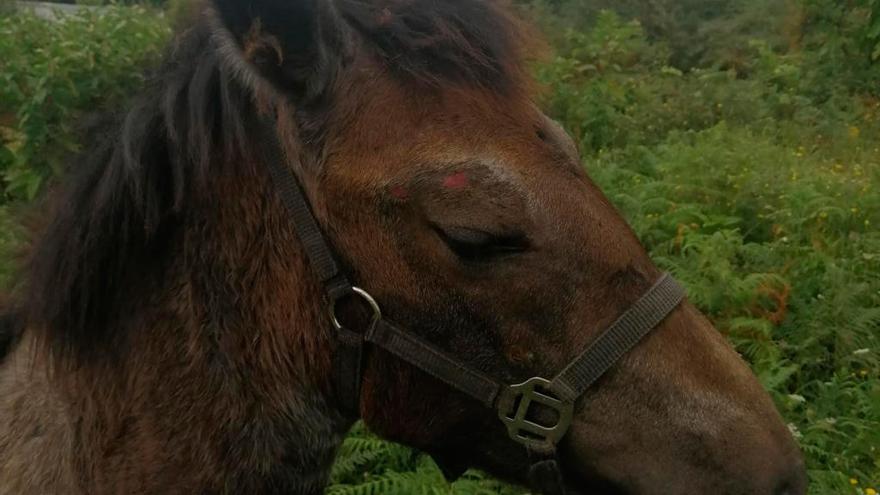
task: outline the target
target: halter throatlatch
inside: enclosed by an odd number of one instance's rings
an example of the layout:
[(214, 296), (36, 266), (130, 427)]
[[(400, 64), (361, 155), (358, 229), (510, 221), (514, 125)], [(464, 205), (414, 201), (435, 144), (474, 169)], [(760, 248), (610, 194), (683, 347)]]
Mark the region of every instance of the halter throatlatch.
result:
[[(335, 388), (343, 407), (358, 416), (364, 344), (369, 343), (383, 349), (495, 410), (512, 440), (525, 448), (532, 463), (528, 476), (534, 490), (550, 495), (563, 495), (565, 491), (562, 475), (555, 457), (557, 444), (562, 440), (571, 423), (575, 401), (616, 362), (675, 309), (684, 297), (684, 289), (668, 274), (663, 274), (657, 282), (613, 323), (581, 354), (552, 379), (533, 377), (520, 384), (503, 385), (483, 373), (452, 357), (410, 332), (405, 331), (385, 318), (378, 303), (368, 292), (352, 285), (340, 266), (309, 206), (309, 202), (282, 151), (272, 122), (264, 122), (264, 144), (261, 148), (278, 194), (290, 216), (294, 230), (303, 246), (313, 270), (324, 287), (337, 343), (336, 354), (333, 359)], [(347, 328), (339, 316), (338, 307), (345, 298), (355, 298), (366, 306), (371, 315), (366, 325), (358, 329)]]

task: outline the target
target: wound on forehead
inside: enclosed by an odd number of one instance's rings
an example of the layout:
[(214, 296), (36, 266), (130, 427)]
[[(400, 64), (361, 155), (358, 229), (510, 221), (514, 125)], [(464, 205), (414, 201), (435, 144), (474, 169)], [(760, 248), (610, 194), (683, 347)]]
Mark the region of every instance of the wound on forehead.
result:
[(409, 190), (406, 187), (399, 185), (394, 186), (390, 189), (390, 193), (393, 198), (397, 200), (404, 201), (408, 199), (410, 194)]
[(469, 180), (466, 172), (462, 171), (458, 171), (444, 178), (442, 184), (444, 188), (451, 189), (460, 189), (465, 187), (469, 184)]

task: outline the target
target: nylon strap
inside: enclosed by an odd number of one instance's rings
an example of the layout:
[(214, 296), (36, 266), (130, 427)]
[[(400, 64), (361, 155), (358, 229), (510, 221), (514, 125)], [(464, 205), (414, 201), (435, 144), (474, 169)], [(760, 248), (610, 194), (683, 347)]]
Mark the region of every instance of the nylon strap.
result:
[(263, 134), (267, 146), (261, 146), (263, 157), (267, 164), (277, 193), (289, 214), (298, 238), (302, 244), (313, 270), (332, 298), (335, 298), (351, 289), (351, 284), (343, 274), (331, 250), (303, 192), (298, 181), (288, 166), (289, 162), (285, 157), (275, 131), (267, 121), (263, 125), (269, 127)]
[(364, 349), (364, 340), (363, 335), (353, 331), (342, 329), (337, 332), (338, 346), (332, 362), (334, 384), (338, 398), (344, 409), (350, 414), (359, 417), (360, 413), (360, 391), (362, 379), (362, 368)]
[(567, 491), (555, 451), (547, 457), (546, 455), (534, 456), (530, 455), (530, 465), (527, 475), (530, 487), (535, 491), (543, 495), (566, 495)]
[(663, 320), (682, 300), (685, 295), (684, 289), (668, 273), (664, 273), (659, 280), (592, 343), (585, 351), (552, 380), (551, 388), (560, 394), (561, 398), (573, 402), (582, 395), (598, 379), (626, 353)]
[[(260, 147), (265, 161), (268, 167), (274, 187), (290, 217), (294, 230), (304, 249), (311, 267), (324, 287), (331, 304), (337, 299), (351, 293), (352, 286), (348, 279), (341, 271), (338, 263), (319, 226), (306, 197), (283, 152), (272, 121), (266, 119), (260, 123), (264, 128), (262, 134), (266, 144)], [(332, 363), (334, 387), (342, 405), (350, 414), (359, 415), (359, 407), (362, 367), (364, 336), (354, 331), (342, 329), (337, 332), (337, 349)]]
[(366, 337), (368, 341), (389, 352), (458, 390), (478, 400), (488, 408), (493, 408), (501, 387), (498, 383), (478, 371), (472, 369), (429, 344), (395, 326), (386, 320), (380, 320)]

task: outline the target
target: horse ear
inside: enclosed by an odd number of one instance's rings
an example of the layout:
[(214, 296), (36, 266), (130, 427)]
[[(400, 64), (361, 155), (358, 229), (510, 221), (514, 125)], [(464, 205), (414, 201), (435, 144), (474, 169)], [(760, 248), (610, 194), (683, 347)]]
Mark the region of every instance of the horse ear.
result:
[(299, 99), (310, 99), (318, 96), (328, 89), (345, 56), (347, 45), (347, 37), (344, 23), (334, 7), (334, 2), (327, 0), (212, 0), (224, 28), (231, 34), (239, 50), (239, 55), (262, 76), (283, 92), (290, 93)]

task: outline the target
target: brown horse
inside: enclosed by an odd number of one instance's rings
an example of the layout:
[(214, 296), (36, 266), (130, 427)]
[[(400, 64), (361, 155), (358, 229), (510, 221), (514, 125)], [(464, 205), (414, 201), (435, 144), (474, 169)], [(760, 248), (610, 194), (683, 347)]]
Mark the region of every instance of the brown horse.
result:
[[(337, 348), (320, 286), (277, 196), (262, 156), (258, 122), (270, 114), (316, 216), (353, 279), (382, 302), (383, 311), (426, 340), (505, 384), (556, 373), (650, 286), (659, 274), (629, 227), (585, 174), (571, 140), (534, 105), (524, 60), (529, 34), (500, 4), (478, 0), (212, 0), (173, 44), (166, 61), (131, 107), (92, 131), (90, 145), (56, 193), (52, 218), (36, 240), (11, 316), (2, 318), (6, 353), (0, 377), (0, 494), (320, 493), (341, 439), (357, 417), (343, 411), (330, 372)], [(571, 429), (559, 446), (563, 475), (571, 491), (584, 493), (793, 495), (805, 493), (804, 467), (798, 450), (767, 394), (734, 350), (693, 306), (684, 302), (577, 402)], [(523, 482), (529, 456), (510, 440), (494, 412), (375, 347), (366, 354), (358, 415), (377, 433), (431, 453), (452, 471), (475, 465), (506, 479)]]

